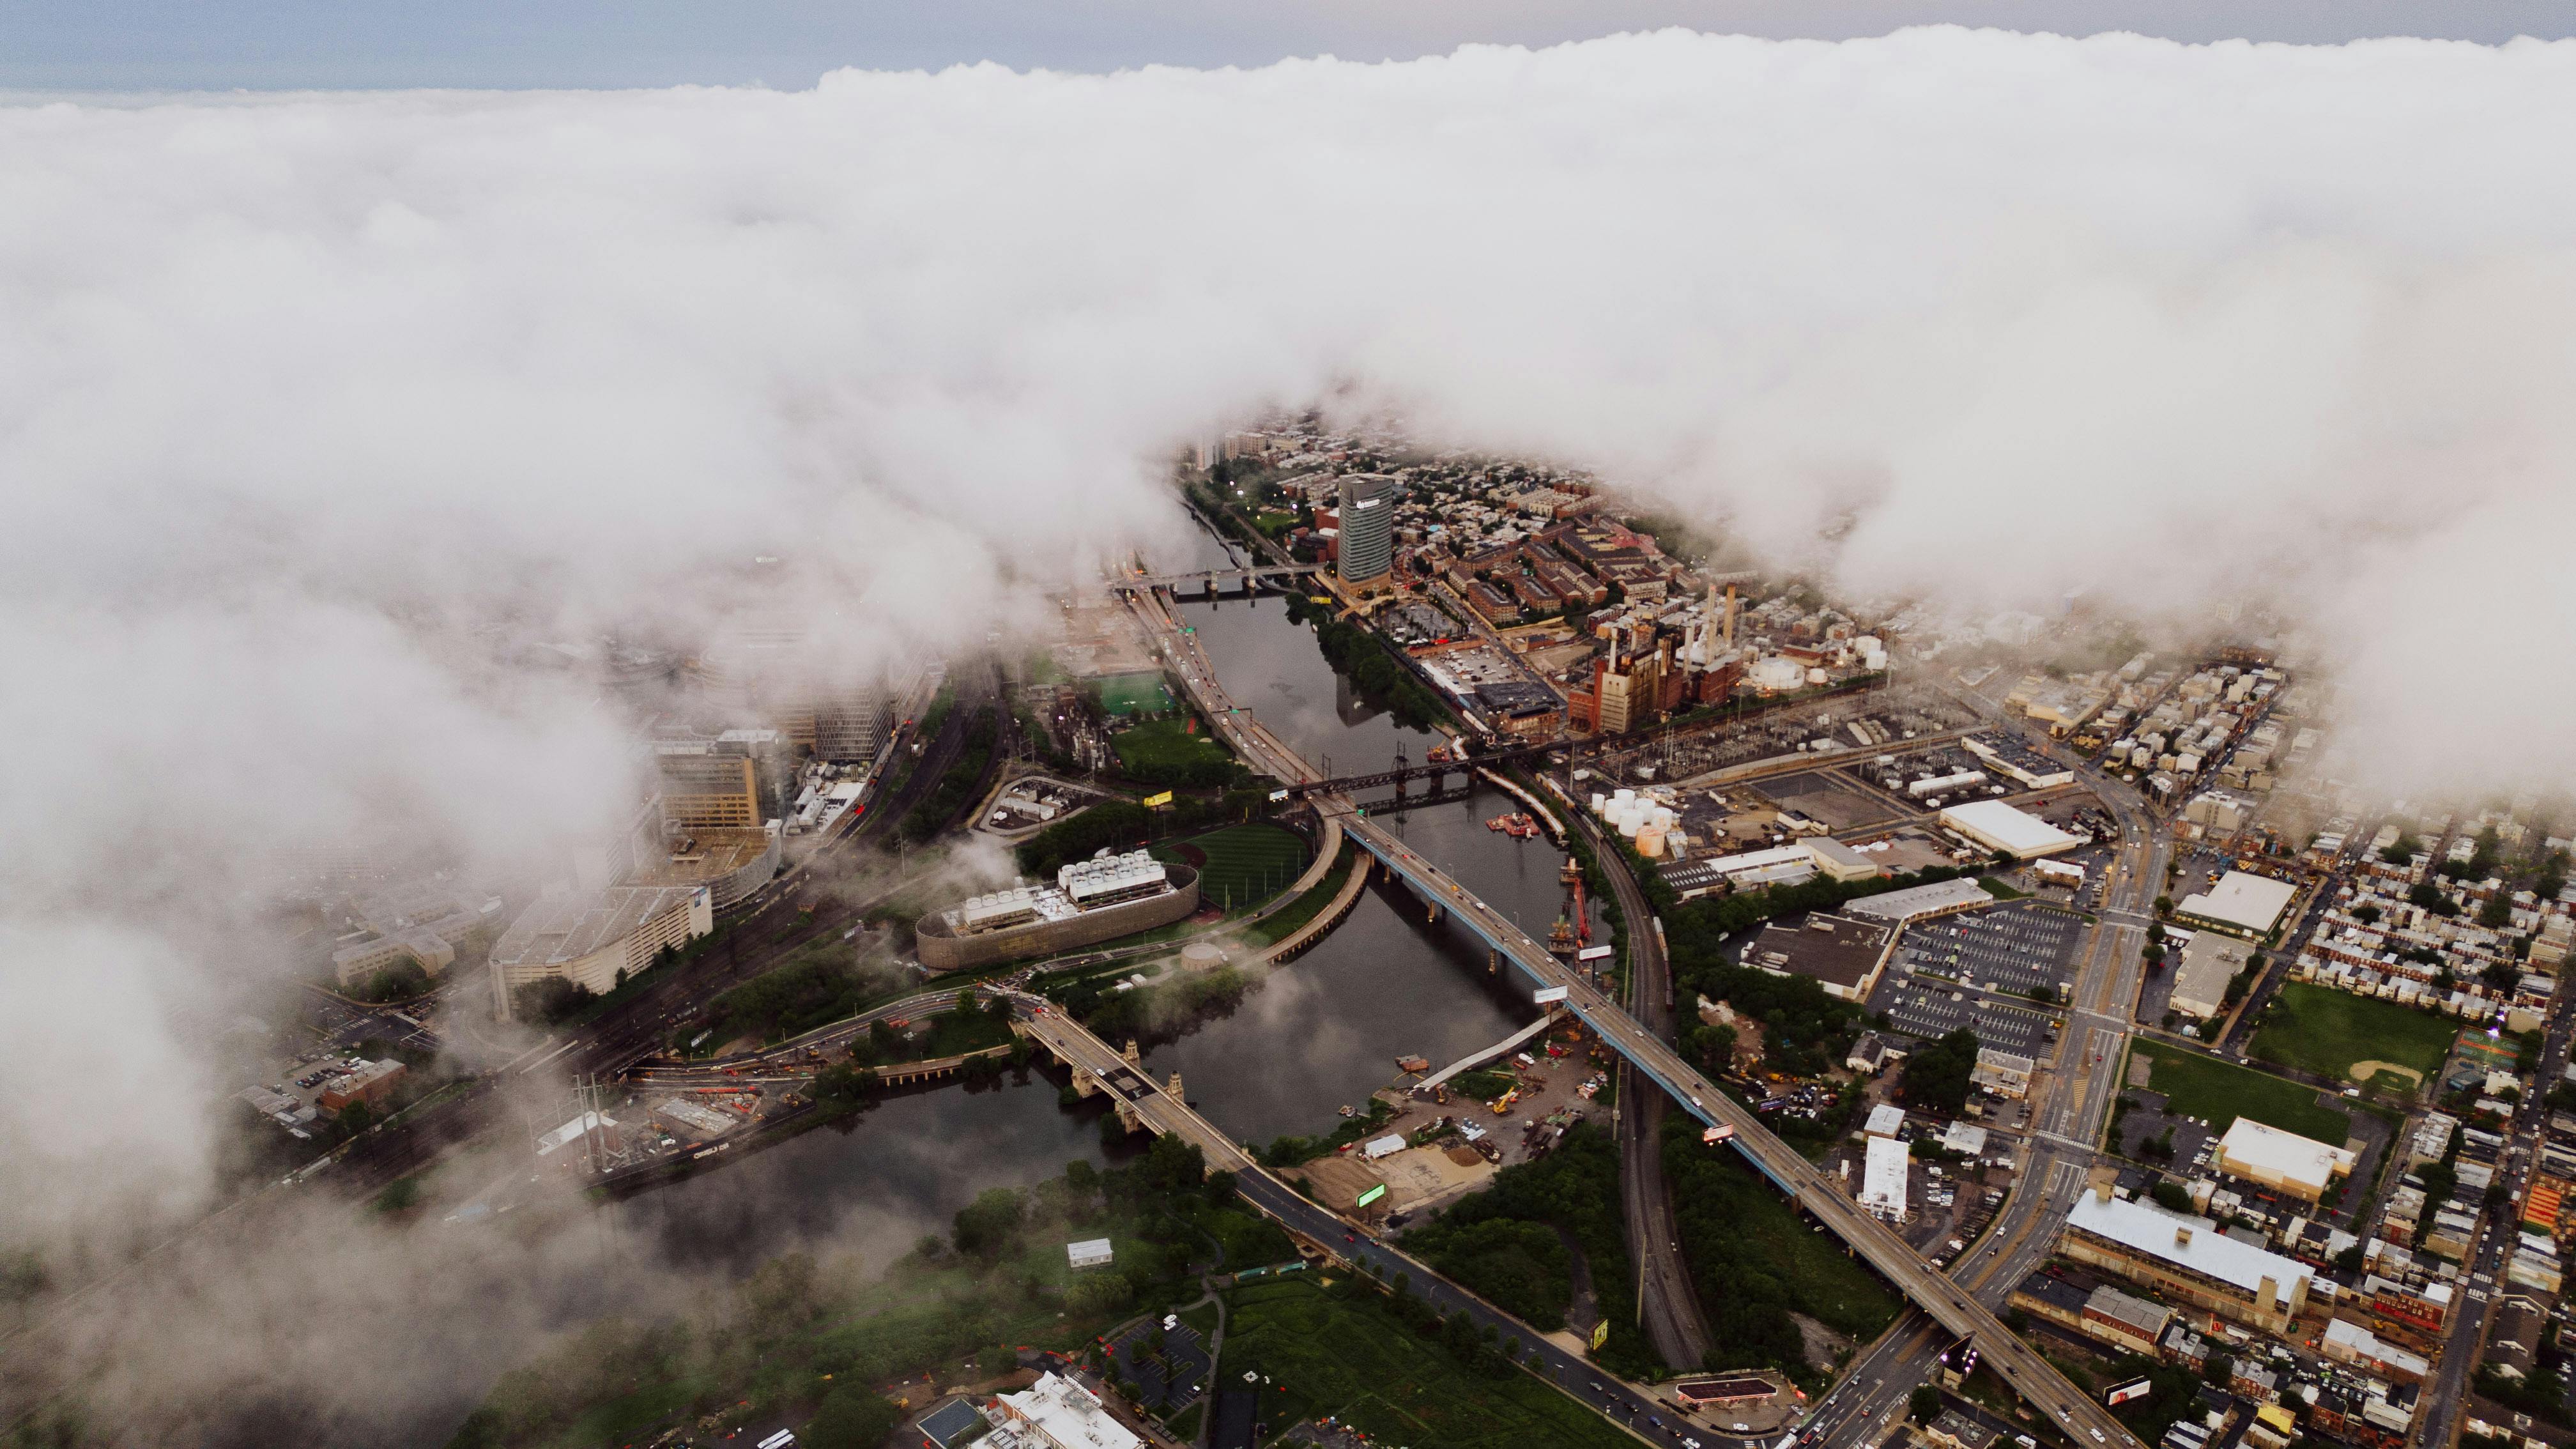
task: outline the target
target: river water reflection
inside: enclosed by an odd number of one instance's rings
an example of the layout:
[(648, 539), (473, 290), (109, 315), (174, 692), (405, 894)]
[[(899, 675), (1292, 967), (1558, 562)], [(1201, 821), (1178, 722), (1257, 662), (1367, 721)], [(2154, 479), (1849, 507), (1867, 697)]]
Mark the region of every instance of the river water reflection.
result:
[(1075, 1158), (1101, 1165), (1141, 1151), (1142, 1139), (1106, 1154), (1096, 1120), (1109, 1110), (1104, 1097), (1067, 1109), (1057, 1105), (1063, 1074), (1032, 1071), (983, 1088), (942, 1087), (892, 1094), (864, 1112), (671, 1186), (640, 1195), (618, 1209), (626, 1232), (642, 1237), (667, 1261), (746, 1272), (771, 1255), (815, 1243), (860, 1253), (872, 1267), (882, 1267), (928, 1233), (947, 1233), (954, 1213), (992, 1186), (1025, 1186), (1057, 1175)]
[[(1268, 975), (1232, 1010), (1146, 1048), (1144, 1063), (1158, 1078), (1177, 1069), (1198, 1109), (1235, 1138), (1252, 1142), (1329, 1130), (1341, 1104), (1357, 1105), (1397, 1075), (1396, 1057), (1416, 1053), (1441, 1065), (1506, 1036), (1537, 1016), (1524, 981), (1489, 971), (1485, 949), (1461, 930), (1428, 922), (1426, 907), (1403, 888), (1378, 879), (1345, 922), (1305, 955)], [(1102, 1163), (1099, 1098), (1070, 1111), (1057, 1105), (1058, 1080), (1032, 1072), (1026, 1082), (973, 1092), (949, 1088), (893, 1097), (861, 1116), (635, 1200), (622, 1211), (674, 1258), (747, 1266), (803, 1241), (829, 1241), (884, 1262), (927, 1232), (945, 1231), (953, 1214), (984, 1188), (1042, 1181), (1076, 1157)], [(1356, 701), (1322, 657), (1310, 630), (1288, 621), (1282, 599), (1265, 598), (1183, 606), (1232, 696), (1311, 760), (1348, 774), (1391, 764), (1399, 740), (1416, 762), (1436, 740)], [(1523, 807), (1489, 785), (1466, 800), (1385, 817), (1414, 849), (1542, 938), (1565, 904), (1560, 851), (1543, 839), (1520, 842), (1486, 827), (1488, 818)], [(1213, 569), (1233, 562), (1217, 539), (1203, 538), (1184, 566)], [(1593, 907), (1594, 939), (1606, 939)]]

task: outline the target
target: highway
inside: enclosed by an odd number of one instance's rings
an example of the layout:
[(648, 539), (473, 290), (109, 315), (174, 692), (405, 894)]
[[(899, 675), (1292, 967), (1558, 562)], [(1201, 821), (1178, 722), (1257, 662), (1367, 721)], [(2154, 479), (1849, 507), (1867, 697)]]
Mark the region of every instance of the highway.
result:
[[(1374, 821), (1352, 812), (1342, 818), (1347, 833), (1405, 879), (1419, 897), (1451, 914), (1540, 988), (1564, 990), (1566, 1005), (1610, 1047), (1709, 1126), (1733, 1129), (1732, 1144), (1803, 1209), (1836, 1234), (1948, 1333), (1977, 1341), (1986, 1367), (2078, 1442), (2135, 1445), (2135, 1437), (2006, 1328), (1990, 1309), (1930, 1266), (1888, 1226), (1863, 1212), (1798, 1152), (1771, 1134), (1754, 1113), (1721, 1091), (1628, 1012), (1604, 996), (1514, 925)], [(1316, 780), (1320, 773), (1234, 705), (1217, 683), (1212, 665), (1162, 599), (1142, 590), (1128, 596), (1203, 713), (1248, 762), (1291, 784)], [(2083, 1096), (2106, 1100), (2108, 1072), (2092, 1072)], [(1348, 811), (1347, 800), (1328, 795), (1311, 798), (1319, 810)], [(2107, 985), (2097, 989), (2097, 1000), (2113, 994)]]
[[(2082, 1190), (2097, 1154), (2094, 1147), (2120, 1085), (2149, 909), (2162, 886), (2170, 842), (2135, 791), (2076, 762), (2068, 761), (2121, 825), (2121, 842), (2107, 867), (2099, 909), (2075, 971), (2075, 995), (2053, 1057), (2043, 1064), (2028, 1099), (2016, 1184), (1989, 1230), (1952, 1264), (1950, 1274), (1990, 1310), (1998, 1310), (2017, 1284), (2048, 1257), (2066, 1213)], [(1861, 1443), (1901, 1416), (1912, 1387), (1924, 1381), (1953, 1336), (1918, 1313), (1909, 1313), (1856, 1360), (1832, 1393), (1818, 1403), (1814, 1423), (1825, 1443)], [(1997, 726), (2009, 728), (1989, 702), (1973, 694), (1957, 696)], [(2042, 751), (2066, 760), (2053, 744)]]
[(1697, 1441), (1707, 1449), (1760, 1449), (1764, 1441), (1715, 1433), (1671, 1419), (1672, 1410), (1643, 1391), (1603, 1372), (1577, 1354), (1291, 1188), (1261, 1166), (1235, 1142), (1088, 1031), (1041, 998), (1010, 991), (1015, 1013), (1032, 1038), (1077, 1072), (1089, 1075), (1132, 1111), (1145, 1130), (1177, 1134), (1199, 1146), (1209, 1170), (1234, 1172), (1239, 1195), (1257, 1210), (1338, 1257), (1364, 1265), (1389, 1284), (1404, 1277), (1408, 1290), (1445, 1314), (1465, 1311), (1479, 1326), (1490, 1326), (1502, 1341), (1521, 1345), (1524, 1362), (1590, 1407), (1619, 1422), (1650, 1442), (1678, 1446)]

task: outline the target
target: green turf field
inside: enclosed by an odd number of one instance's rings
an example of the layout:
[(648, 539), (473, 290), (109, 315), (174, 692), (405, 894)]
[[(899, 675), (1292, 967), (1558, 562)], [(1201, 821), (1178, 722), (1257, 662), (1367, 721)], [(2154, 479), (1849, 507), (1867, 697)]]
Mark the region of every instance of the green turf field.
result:
[(1136, 673), (1104, 676), (1092, 682), (1103, 710), (1111, 715), (1132, 715), (1142, 713), (1160, 713), (1174, 708), (1177, 702), (1160, 672), (1140, 672)]
[(1440, 1345), (1406, 1330), (1373, 1292), (1342, 1300), (1306, 1274), (1244, 1285), (1228, 1293), (1228, 1327), (1215, 1383), (1238, 1386), (1246, 1372), (1267, 1374), (1273, 1382), (1261, 1387), (1260, 1419), (1275, 1433), (1304, 1418), (1333, 1415), (1379, 1442), (1421, 1449), (1623, 1449), (1635, 1441), (1579, 1404), (1517, 1368), (1501, 1379), (1471, 1375)]
[(1254, 904), (1293, 884), (1306, 865), (1306, 844), (1300, 836), (1274, 825), (1256, 823), (1230, 826), (1181, 840), (1158, 843), (1151, 848), (1157, 859), (1195, 864), (1201, 870), (1201, 901), (1229, 909)]
[[(2317, 1104), (2317, 1089), (2211, 1057), (2140, 1039), (2132, 1044), (2133, 1059), (2145, 1059), (2155, 1064), (2144, 1089), (2166, 1095), (2170, 1111), (2208, 1121), (2214, 1131), (2223, 1133), (2239, 1115), (2321, 1142), (2340, 1146), (2351, 1135), (2348, 1114)], [(2122, 1085), (2126, 1089), (2134, 1078), (2123, 1076)]]
[(2254, 1057), (2342, 1080), (2354, 1080), (2352, 1069), (2357, 1062), (2387, 1063), (2408, 1072), (2374, 1073), (2382, 1087), (2415, 1086), (2436, 1075), (2445, 1059), (2458, 1024), (2450, 1019), (2386, 1000), (2362, 997), (2311, 983), (2285, 983), (2249, 1050)]

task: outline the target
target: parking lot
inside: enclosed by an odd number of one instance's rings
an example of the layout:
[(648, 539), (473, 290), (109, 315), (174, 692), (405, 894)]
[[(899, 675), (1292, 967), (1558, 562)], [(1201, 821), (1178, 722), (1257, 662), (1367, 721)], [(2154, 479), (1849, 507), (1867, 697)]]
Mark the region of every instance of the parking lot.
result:
[(2085, 928), (2081, 917), (2037, 902), (2007, 902), (1984, 910), (1927, 921), (1908, 928), (1899, 947), (1897, 966), (1900, 972), (1969, 984), (1987, 990), (2051, 1001), (2062, 999), (2060, 992), (2072, 984), (2078, 949)]
[(1981, 1045), (2036, 1058), (2044, 1056), (2055, 1035), (2050, 1014), (2035, 1007), (2012, 1003), (1962, 990), (1936, 978), (1909, 978), (1890, 973), (1868, 1004), (1872, 1011), (1886, 1011), (1895, 1031), (1922, 1040), (1935, 1039), (1963, 1026), (1975, 1031)]
[[(1136, 1385), (1143, 1405), (1155, 1412), (1183, 1405), (1198, 1397), (1206, 1386), (1211, 1368), (1210, 1358), (1195, 1328), (1174, 1319), (1147, 1319), (1136, 1324), (1109, 1347), (1115, 1373)], [(1153, 1342), (1159, 1330), (1164, 1343), (1157, 1353)]]

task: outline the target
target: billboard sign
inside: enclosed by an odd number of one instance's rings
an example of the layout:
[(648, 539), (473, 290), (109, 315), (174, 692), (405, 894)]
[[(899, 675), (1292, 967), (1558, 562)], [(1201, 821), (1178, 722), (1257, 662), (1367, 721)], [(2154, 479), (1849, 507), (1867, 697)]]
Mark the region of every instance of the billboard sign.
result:
[(2145, 1397), (2151, 1391), (2152, 1380), (2143, 1378), (2127, 1384), (2117, 1386), (2109, 1390), (2105, 1398), (2106, 1406), (2116, 1406), (2134, 1399)]
[(1532, 998), (1533, 1002), (1541, 1005), (1564, 1002), (1568, 995), (1568, 988), (1561, 986), (1544, 988), (1534, 991)]
[(1283, 788), (1271, 792), (1269, 796), (1270, 801), (1274, 803), (1283, 802), (1289, 798), (1289, 791)]
[(1598, 1322), (1590, 1335), (1589, 1344), (1590, 1348), (1597, 1351), (1605, 1344), (1609, 1331), (1609, 1321), (1605, 1318)]
[(1355, 1201), (1355, 1206), (1364, 1207), (1384, 1196), (1388, 1190), (1387, 1184), (1380, 1183), (1359, 1194)]
[(1172, 791), (1167, 790), (1144, 798), (1140, 803), (1147, 808), (1151, 808), (1169, 804), (1173, 800), (1174, 796)]

